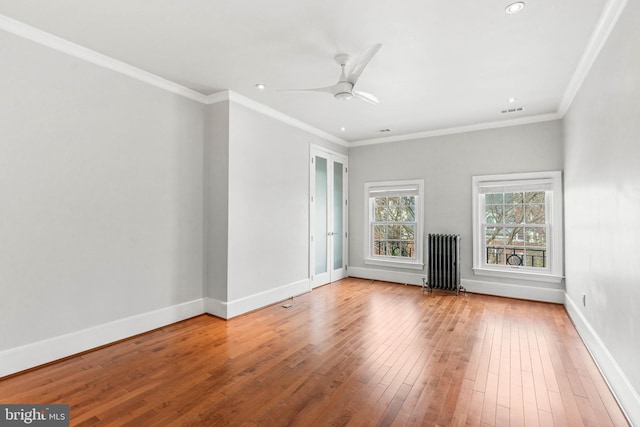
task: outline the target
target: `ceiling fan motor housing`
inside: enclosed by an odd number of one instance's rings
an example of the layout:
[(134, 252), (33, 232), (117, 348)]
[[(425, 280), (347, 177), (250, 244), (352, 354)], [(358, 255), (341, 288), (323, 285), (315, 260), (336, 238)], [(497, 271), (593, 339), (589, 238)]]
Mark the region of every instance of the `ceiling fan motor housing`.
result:
[(335, 94), (335, 98), (341, 100), (348, 100), (352, 98), (353, 84), (347, 81), (341, 81), (335, 86), (336, 90)]

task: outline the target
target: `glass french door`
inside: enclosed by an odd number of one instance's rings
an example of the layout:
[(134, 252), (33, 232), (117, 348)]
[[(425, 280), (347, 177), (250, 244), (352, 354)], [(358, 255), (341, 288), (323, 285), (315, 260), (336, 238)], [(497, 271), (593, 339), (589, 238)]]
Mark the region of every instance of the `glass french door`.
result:
[(338, 280), (346, 276), (347, 254), (347, 158), (336, 153), (332, 153), (315, 148), (311, 148), (310, 189), (310, 275), (312, 288)]

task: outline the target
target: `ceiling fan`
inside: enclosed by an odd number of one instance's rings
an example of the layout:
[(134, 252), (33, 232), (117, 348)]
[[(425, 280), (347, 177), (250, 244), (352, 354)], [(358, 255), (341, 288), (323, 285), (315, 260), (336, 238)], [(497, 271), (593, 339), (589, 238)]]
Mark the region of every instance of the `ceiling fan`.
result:
[(329, 93), (339, 100), (348, 100), (354, 97), (373, 104), (379, 104), (378, 98), (370, 93), (354, 90), (354, 88), (360, 76), (367, 65), (382, 46), (382, 44), (376, 44), (369, 48), (355, 60), (347, 73), (346, 68), (351, 58), (349, 54), (339, 54), (335, 56), (335, 61), (341, 66), (341, 74), (338, 82), (332, 86), (308, 89), (301, 89), (296, 91), (307, 91)]

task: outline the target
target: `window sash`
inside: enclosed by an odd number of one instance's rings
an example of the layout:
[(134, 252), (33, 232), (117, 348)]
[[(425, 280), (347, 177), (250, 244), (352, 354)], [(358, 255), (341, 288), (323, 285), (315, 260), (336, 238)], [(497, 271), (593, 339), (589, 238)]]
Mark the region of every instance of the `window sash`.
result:
[[(563, 278), (563, 216), (562, 171), (557, 171), (537, 172), (476, 176), (472, 177), (473, 211), (473, 272), (478, 275), (547, 282), (552, 283), (560, 283)], [(486, 227), (510, 227), (521, 228), (523, 232), (527, 229), (539, 229), (539, 235), (522, 235), (523, 239), (528, 241), (526, 248), (521, 241), (516, 252), (522, 256), (524, 250), (530, 250), (532, 254), (543, 256), (542, 252), (535, 252), (538, 247), (534, 245), (536, 240), (546, 243), (546, 249), (538, 249), (544, 252), (545, 268), (541, 267), (541, 260), (513, 266), (495, 264), (495, 260), (487, 260), (487, 247), (491, 250), (499, 245), (486, 244)], [(532, 198), (531, 203), (514, 203), (499, 197), (488, 198), (489, 193), (519, 193), (521, 192), (544, 192), (544, 219), (539, 209), (540, 201)], [(502, 207), (496, 202), (503, 202)], [(512, 247), (507, 250), (512, 253)], [(490, 206), (496, 206), (495, 210)], [(527, 207), (531, 209), (529, 214)]]
[[(364, 260), (365, 264), (369, 264), (412, 269), (423, 269), (423, 210), (423, 201), (424, 181), (420, 179), (411, 180), (376, 182), (365, 183), (365, 221)], [(401, 197), (396, 205), (391, 199), (377, 206), (375, 199)], [(387, 226), (391, 228), (380, 230), (382, 226)]]
[[(480, 225), (481, 235), (477, 237), (481, 239), (481, 265), (487, 268), (504, 269), (508, 270), (517, 269), (525, 269), (533, 271), (550, 272), (550, 260), (553, 254), (550, 243), (550, 225), (551, 216), (549, 211), (552, 197), (552, 192), (547, 185), (550, 180), (524, 180), (515, 182), (511, 186), (507, 181), (497, 183), (500, 185), (479, 185), (479, 190), (488, 189), (492, 191), (479, 191), (480, 203)], [(503, 203), (495, 205), (505, 207), (502, 219), (506, 219), (506, 208), (519, 205), (524, 208), (522, 222), (500, 222), (492, 223), (486, 221), (486, 194), (502, 194)], [(532, 262), (528, 266), (525, 258), (518, 264), (488, 262), (491, 248), (496, 249), (501, 248), (505, 254), (509, 249), (514, 255), (522, 250), (522, 257), (526, 251), (544, 251), (543, 266), (535, 266), (540, 262)], [(521, 244), (486, 244), (486, 234), (488, 228), (514, 229), (522, 229), (524, 236)], [(523, 203), (508, 204), (506, 194), (525, 192), (541, 192), (545, 193), (544, 203)], [(526, 206), (535, 206), (545, 205), (545, 223), (526, 223)], [(544, 247), (527, 244), (526, 229), (537, 229), (544, 229), (545, 243)], [(490, 184), (496, 184), (495, 180)]]
[[(369, 220), (370, 228), (369, 251), (371, 258), (387, 259), (416, 260), (417, 254), (418, 224), (416, 220), (416, 207), (419, 202), (419, 198), (417, 194), (413, 195), (406, 192), (400, 192), (393, 188), (388, 191), (369, 191)], [(376, 212), (375, 210), (378, 205), (375, 200), (382, 198), (401, 197), (406, 197), (413, 196), (413, 203), (406, 206), (412, 206), (414, 210), (413, 220), (403, 221), (386, 221), (376, 220)], [(388, 231), (385, 237), (376, 236), (376, 227), (380, 226), (407, 226), (413, 228), (413, 239), (406, 239), (389, 237)], [(411, 249), (411, 256), (399, 255), (379, 254), (382, 242), (386, 248), (394, 245), (400, 248), (401, 253), (403, 244), (410, 245)], [(388, 202), (385, 206), (389, 206)]]

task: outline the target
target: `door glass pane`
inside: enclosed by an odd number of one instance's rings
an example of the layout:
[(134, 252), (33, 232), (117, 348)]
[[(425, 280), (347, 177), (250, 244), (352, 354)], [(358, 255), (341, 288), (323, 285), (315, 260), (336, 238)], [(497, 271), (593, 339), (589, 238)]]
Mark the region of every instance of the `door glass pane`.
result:
[(327, 160), (317, 156), (315, 158), (315, 274), (321, 274), (327, 272), (327, 224), (328, 220), (327, 209), (327, 193), (328, 187), (327, 183), (328, 179), (327, 172)]
[(333, 167), (333, 229), (334, 233), (333, 238), (333, 269), (340, 269), (343, 265), (343, 243), (344, 229), (343, 225), (344, 219), (343, 188), (343, 165), (338, 162), (334, 162)]

